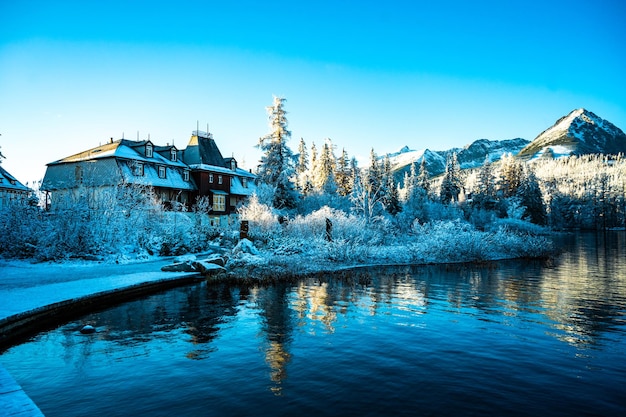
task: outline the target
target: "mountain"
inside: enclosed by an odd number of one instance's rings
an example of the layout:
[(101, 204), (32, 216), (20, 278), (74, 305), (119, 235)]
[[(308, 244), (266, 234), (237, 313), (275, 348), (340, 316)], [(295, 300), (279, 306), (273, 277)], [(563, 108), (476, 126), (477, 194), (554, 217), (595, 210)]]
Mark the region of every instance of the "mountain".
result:
[(495, 141), (484, 139), (480, 139), (475, 141), (463, 148), (455, 148), (443, 151), (432, 151), (428, 149), (422, 150), (411, 150), (406, 146), (396, 153), (389, 154), (391, 164), (394, 175), (397, 180), (402, 180), (405, 172), (409, 172), (412, 163), (420, 164), (423, 157), (425, 159), (427, 169), (431, 177), (436, 176), (444, 172), (448, 155), (456, 152), (459, 163), (462, 169), (478, 167), (482, 165), (488, 156), (491, 162), (497, 161), (506, 153), (517, 154), (519, 151), (530, 143), (528, 140), (517, 138), (507, 140)]
[(623, 131), (608, 121), (601, 118), (587, 110), (580, 108), (559, 119), (555, 124), (538, 135), (530, 144), (520, 151), (517, 156), (525, 160), (541, 157), (556, 157), (573, 155), (596, 154), (609, 154), (626, 153), (626, 136)]
[(452, 152), (457, 152), (457, 158), (462, 169), (471, 168), (482, 166), (488, 156), (490, 162), (494, 162), (500, 159), (504, 154), (509, 153), (515, 155), (530, 143), (528, 140), (520, 138), (497, 141), (493, 141), (485, 139), (480, 139), (461, 149), (454, 149), (444, 152), (446, 155)]

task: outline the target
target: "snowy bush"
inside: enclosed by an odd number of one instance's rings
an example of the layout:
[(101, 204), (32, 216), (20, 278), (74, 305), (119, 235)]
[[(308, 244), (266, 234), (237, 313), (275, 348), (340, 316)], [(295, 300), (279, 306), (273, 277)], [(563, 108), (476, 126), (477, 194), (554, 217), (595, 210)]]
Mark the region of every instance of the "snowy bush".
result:
[(275, 232), (278, 228), (278, 216), (270, 205), (261, 203), (257, 194), (253, 194), (246, 204), (239, 208), (238, 212), (241, 219), (249, 222), (249, 234), (254, 235), (264, 236)]

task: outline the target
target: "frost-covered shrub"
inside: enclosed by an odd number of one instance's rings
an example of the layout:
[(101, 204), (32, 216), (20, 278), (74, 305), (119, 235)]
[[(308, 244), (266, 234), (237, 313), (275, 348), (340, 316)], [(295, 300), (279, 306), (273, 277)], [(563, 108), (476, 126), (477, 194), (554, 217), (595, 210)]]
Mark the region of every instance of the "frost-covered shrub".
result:
[(271, 206), (260, 202), (260, 198), (257, 194), (253, 194), (245, 205), (239, 208), (238, 212), (242, 220), (248, 221), (249, 228), (248, 235), (253, 240), (259, 239), (266, 242), (272, 239), (276, 234), (280, 233), (280, 225), (278, 221), (278, 216)]
[(518, 234), (539, 235), (548, 233), (546, 228), (524, 220), (509, 218), (505, 218), (503, 219), (494, 219), (494, 221), (490, 223), (486, 229), (488, 231), (495, 232), (501, 229), (510, 232)]
[(0, 211), (0, 256), (4, 256), (10, 258), (27, 258), (33, 256), (36, 250), (38, 242), (38, 235), (42, 228), (44, 214), (39, 208), (27, 205), (17, 204), (16, 205), (5, 207)]
[(478, 229), (483, 230), (487, 229), (490, 224), (496, 220), (496, 216), (494, 211), (485, 209), (478, 207), (474, 207), (468, 211), (467, 215), (468, 221)]
[(461, 209), (457, 205), (453, 204), (442, 204), (438, 202), (430, 202), (425, 205), (425, 209), (427, 214), (427, 218), (433, 221), (454, 220), (463, 218), (463, 213)]
[(483, 260), (489, 257), (488, 249), (489, 243), (487, 237), (484, 233), (478, 231), (470, 224), (459, 219), (452, 221), (439, 221), (428, 223), (424, 225), (414, 224), (415, 239), (423, 241), (419, 248), (422, 252), (421, 254), (415, 253), (417, 247), (413, 247), (414, 254), (427, 260), (452, 261), (450, 262)]

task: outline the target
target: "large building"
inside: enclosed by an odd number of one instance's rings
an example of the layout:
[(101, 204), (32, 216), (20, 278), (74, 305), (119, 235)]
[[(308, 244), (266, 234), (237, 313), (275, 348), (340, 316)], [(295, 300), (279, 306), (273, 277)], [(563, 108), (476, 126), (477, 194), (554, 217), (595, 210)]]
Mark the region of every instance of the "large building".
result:
[(107, 191), (123, 186), (136, 186), (139, 192), (144, 187), (150, 187), (166, 208), (185, 207), (192, 208), (200, 198), (208, 199), (210, 209), (209, 216), (212, 224), (218, 225), (234, 221), (236, 217), (236, 208), (255, 191), (255, 175), (238, 167), (235, 158), (224, 158), (210, 133), (194, 131), (186, 148), (178, 149), (174, 145), (158, 146), (149, 140), (135, 141), (126, 139), (116, 140), (111, 139), (108, 143), (48, 164), (41, 189), (46, 192), (47, 206), (74, 200), (79, 195), (88, 192), (95, 196), (104, 195)]
[(31, 193), (30, 189), (19, 182), (18, 180), (0, 166), (0, 209), (2, 209), (16, 203), (26, 203)]

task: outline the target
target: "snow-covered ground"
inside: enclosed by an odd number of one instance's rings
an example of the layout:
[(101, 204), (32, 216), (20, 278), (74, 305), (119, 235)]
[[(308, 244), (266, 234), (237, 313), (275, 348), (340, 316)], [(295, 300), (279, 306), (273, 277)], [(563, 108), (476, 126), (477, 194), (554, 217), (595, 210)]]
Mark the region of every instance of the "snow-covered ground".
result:
[(101, 292), (110, 291), (145, 283), (174, 279), (190, 274), (171, 272), (162, 272), (161, 267), (172, 262), (172, 258), (157, 258), (153, 260), (123, 264), (80, 261), (69, 261), (61, 263), (31, 263), (24, 261), (6, 261), (0, 260), (0, 320), (10, 316), (26, 312), (55, 303), (88, 296)]
[[(224, 249), (228, 260), (227, 267), (230, 277), (261, 279), (337, 270), (358, 266), (388, 264), (421, 264), (501, 259), (528, 256), (540, 256), (551, 251), (550, 241), (543, 236), (517, 233), (509, 230), (514, 224), (489, 232), (478, 231), (466, 224), (458, 221), (436, 222), (422, 226), (413, 237), (384, 238), (378, 233), (369, 233), (353, 224), (354, 220), (327, 210), (323, 210), (315, 216), (308, 216), (305, 221), (293, 220), (285, 230), (283, 225), (257, 234), (255, 243), (244, 239), (232, 249)], [(150, 260), (130, 261), (122, 264), (93, 261), (75, 261), (32, 263), (26, 261), (0, 260), (0, 320), (47, 305), (145, 283), (175, 279), (187, 274), (178, 272), (162, 272), (161, 267), (174, 261), (173, 257), (154, 257)], [(327, 217), (333, 220), (333, 241), (328, 241), (323, 232)], [(261, 230), (263, 225), (255, 225), (254, 229)]]

